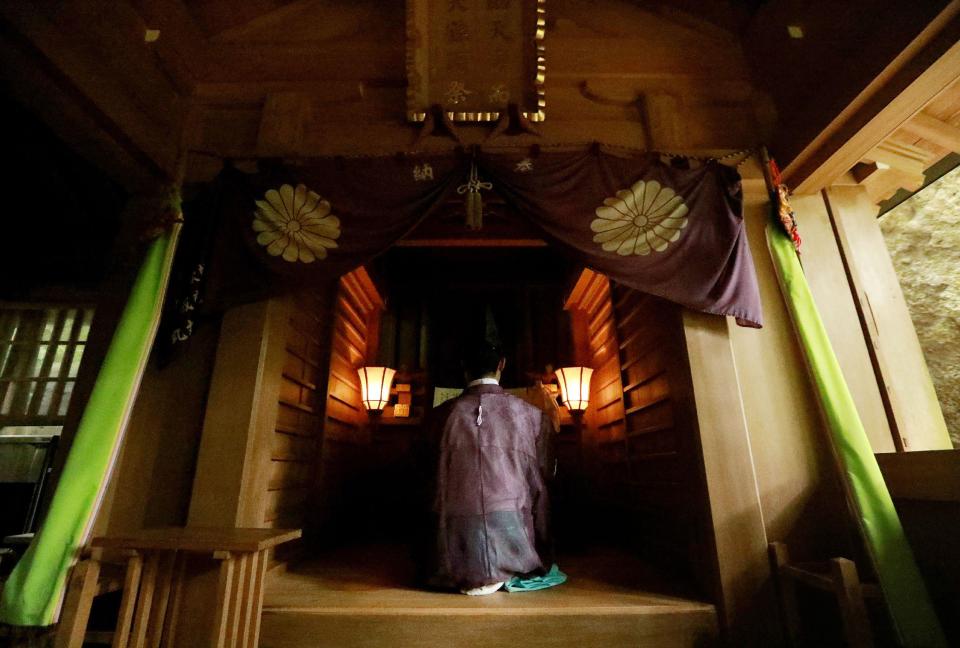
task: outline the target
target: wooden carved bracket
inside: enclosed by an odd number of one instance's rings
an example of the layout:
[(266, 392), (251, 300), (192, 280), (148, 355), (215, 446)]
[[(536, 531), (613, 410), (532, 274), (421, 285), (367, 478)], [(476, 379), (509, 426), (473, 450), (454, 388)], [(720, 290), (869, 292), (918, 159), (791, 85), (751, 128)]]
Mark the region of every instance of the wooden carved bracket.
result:
[(465, 143), (453, 122), (449, 117), (446, 111), (443, 110), (440, 105), (434, 104), (428, 111), (420, 129), (412, 145), (413, 150), (418, 150), (426, 138), (431, 135), (452, 137), (460, 146), (465, 146)]
[(628, 98), (605, 96), (590, 87), (588, 81), (584, 80), (579, 85), (580, 94), (587, 100), (600, 105), (632, 108), (637, 111), (645, 139), (645, 144), (648, 149), (655, 148), (653, 133), (651, 126), (650, 114), (648, 97), (643, 92), (635, 92)]
[(506, 112), (502, 114), (495, 127), (487, 137), (484, 142), (488, 142), (503, 134), (513, 135), (530, 134), (540, 136), (541, 132), (534, 124), (524, 113), (516, 103), (510, 103)]

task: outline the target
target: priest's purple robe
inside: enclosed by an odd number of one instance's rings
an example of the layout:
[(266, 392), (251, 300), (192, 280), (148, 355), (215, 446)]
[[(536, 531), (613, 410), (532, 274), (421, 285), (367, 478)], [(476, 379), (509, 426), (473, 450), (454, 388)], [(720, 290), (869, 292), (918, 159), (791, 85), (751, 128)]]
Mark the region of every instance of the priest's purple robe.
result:
[(511, 576), (543, 570), (548, 559), (548, 499), (545, 476), (549, 460), (550, 421), (539, 409), (493, 385), (482, 384), (470, 388), (461, 396), (437, 408), (438, 459), (434, 510), (437, 527), (434, 585), (468, 588), (508, 580)]

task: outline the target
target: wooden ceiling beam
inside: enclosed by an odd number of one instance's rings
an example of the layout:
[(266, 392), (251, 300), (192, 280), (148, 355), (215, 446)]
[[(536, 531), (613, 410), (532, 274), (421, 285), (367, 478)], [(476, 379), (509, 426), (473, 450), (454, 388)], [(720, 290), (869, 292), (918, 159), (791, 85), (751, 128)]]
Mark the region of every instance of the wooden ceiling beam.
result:
[(852, 180), (852, 184), (858, 184), (862, 183), (871, 176), (881, 170), (879, 166), (874, 162), (859, 162), (850, 170), (849, 175)]
[[(639, 75), (615, 72), (585, 77), (548, 73), (549, 92), (548, 105), (583, 103), (592, 95), (610, 99), (619, 103), (635, 101), (639, 94), (654, 91), (682, 95), (686, 103), (722, 102), (729, 103), (754, 103), (759, 95), (747, 78), (718, 79), (691, 75)], [(379, 76), (375, 77), (350, 79), (233, 81), (227, 82), (209, 81), (197, 82), (192, 97), (200, 104), (224, 106), (242, 104), (252, 105), (262, 103), (269, 94), (281, 92), (298, 92), (310, 96), (314, 102), (328, 102), (359, 101), (382, 94), (405, 96), (406, 80), (403, 76)], [(587, 93), (582, 87), (587, 84)]]
[(206, 38), (193, 20), (183, 2), (179, 0), (128, 0), (144, 22), (148, 28), (160, 30), (160, 38), (154, 45), (158, 56), (179, 82), (187, 86), (193, 91), (197, 83), (204, 79), (208, 78), (213, 65), (206, 46)]
[[(224, 91), (234, 98), (244, 98), (242, 103), (231, 102), (214, 93), (202, 95), (204, 129), (201, 138), (191, 143), (192, 149), (234, 157), (253, 157), (259, 155), (311, 156), (351, 153), (367, 154), (410, 150), (418, 127), (404, 122), (398, 108), (404, 101), (403, 86), (385, 82), (374, 88), (341, 80), (320, 86), (306, 85), (303, 91), (286, 90), (296, 85), (277, 84), (263, 87), (281, 90), (246, 95), (244, 89), (229, 84)], [(593, 101), (583, 94), (579, 85), (555, 85), (547, 102), (547, 119), (542, 125), (542, 136), (502, 136), (488, 143), (487, 147), (566, 144), (599, 141), (613, 145), (677, 152), (725, 151), (750, 147), (762, 139), (762, 132), (770, 127), (757, 116), (754, 96), (735, 84), (714, 94), (705, 88), (702, 93), (681, 94), (652, 91), (636, 95), (641, 101), (615, 106)], [(461, 124), (457, 128), (467, 144), (483, 144), (493, 124)], [(449, 148), (450, 141), (430, 137), (423, 144), (424, 149)]]
[(884, 141), (867, 154), (863, 159), (879, 163), (881, 169), (885, 167), (897, 169), (905, 173), (922, 177), (927, 164), (929, 155), (927, 151), (919, 147), (896, 143), (891, 141)]
[(398, 38), (396, 42), (378, 40), (343, 40), (327, 42), (246, 44), (228, 43), (212, 43), (207, 49), (212, 67), (207, 73), (206, 81), (225, 82), (289, 81), (307, 83), (322, 81), (353, 81), (371, 78), (405, 78), (404, 49), (402, 39)]
[(198, 25), (204, 32), (205, 37), (210, 37), (247, 24), (269, 15), (295, 0), (229, 0), (225, 2), (220, 0), (192, 0), (189, 4), (190, 11)]
[[(389, 117), (324, 120), (297, 99), (274, 99), (266, 112), (254, 107), (241, 110), (209, 109), (203, 111), (204, 126), (198, 140), (191, 142), (190, 149), (222, 157), (251, 158), (263, 155), (279, 155), (295, 157), (349, 154), (376, 154), (411, 150), (418, 128)], [(595, 141), (617, 146), (701, 155), (724, 153), (753, 146), (758, 136), (752, 119), (745, 110), (702, 107), (697, 109), (687, 107), (679, 118), (670, 120), (666, 110), (652, 120), (648, 129), (638, 118), (591, 119), (589, 115), (572, 120), (548, 119), (540, 125), (541, 135), (502, 136), (485, 144), (493, 125), (463, 125), (458, 130), (466, 144), (483, 144), (489, 149), (538, 145), (582, 144)], [(446, 150), (452, 147), (452, 139), (429, 137), (421, 145), (422, 150)], [(696, 127), (680, 128), (678, 124), (698, 121)]]
[(399, 96), (405, 101), (406, 79), (401, 77), (391, 78), (380, 77), (367, 79), (306, 81), (284, 80), (246, 82), (203, 82), (196, 85), (193, 98), (201, 105), (226, 107), (244, 105), (257, 105), (263, 103), (268, 96), (279, 93), (296, 92), (309, 97), (314, 104), (356, 102), (386, 94)]
[[(323, 15), (307, 2), (296, 0), (281, 8), (274, 0), (253, 3), (265, 10), (222, 22), (230, 27), (210, 37), (209, 6), (197, 8), (180, 0), (127, 0), (163, 10), (166, 15), (206, 26), (195, 47), (203, 52), (193, 96), (202, 109), (204, 129), (190, 147), (207, 161), (193, 165), (203, 175), (216, 167), (214, 155), (249, 158), (265, 155), (300, 157), (350, 153), (369, 154), (410, 150), (417, 129), (403, 120), (406, 81), (404, 32), (390, 19), (402, 17), (402, 3), (382, 7), (372, 0), (348, 4), (319, 2)], [(571, 3), (560, 5), (552, 12), (547, 60), (547, 118), (540, 136), (504, 136), (486, 144), (487, 148), (582, 143), (598, 140), (614, 145), (699, 154), (745, 148), (761, 140), (772, 119), (756, 108), (759, 100), (736, 35), (621, 2)], [(609, 105), (593, 102), (580, 91), (584, 81), (601, 91), (644, 101), (630, 105)], [(466, 143), (483, 143), (493, 125), (460, 125)], [(422, 146), (427, 150), (448, 150), (450, 141), (429, 136)]]
[(636, 75), (645, 78), (657, 75), (692, 76), (729, 80), (750, 78), (749, 68), (738, 52), (726, 47), (712, 46), (708, 43), (690, 43), (691, 48), (696, 48), (697, 57), (684, 56), (679, 44), (666, 38), (649, 39), (618, 37), (568, 36), (561, 33), (551, 33), (547, 40), (547, 71), (548, 79), (555, 75), (560, 79), (572, 76), (582, 79), (610, 74), (625, 75)]
[(931, 160), (932, 153), (920, 147), (888, 139), (881, 143), (866, 155), (862, 161), (854, 166), (850, 172), (857, 183), (865, 187), (871, 200), (878, 203), (888, 198), (901, 188), (914, 191), (922, 187), (925, 181), (924, 171)]
[(871, 83), (802, 151), (783, 170), (784, 181), (798, 194), (814, 193), (828, 186), (845, 174), (870, 151), (901, 127), (960, 77), (960, 1), (954, 0)]
[(906, 131), (914, 135), (925, 139), (952, 152), (960, 152), (960, 128), (939, 119), (925, 112), (919, 112), (901, 127)]
[(15, 44), (9, 32), (0, 38), (0, 65), (3, 71), (2, 78), (11, 97), (29, 109), (72, 149), (104, 171), (106, 175), (131, 192), (152, 189), (163, 178), (163, 171), (155, 162), (124, 135), (117, 125), (92, 104), (50, 66), (39, 65), (32, 52), (23, 50), (23, 43)]
[(865, 188), (872, 202), (878, 203), (889, 198), (901, 188), (911, 191), (916, 191), (924, 185), (924, 175), (912, 173), (893, 167), (885, 169), (879, 169), (862, 180), (859, 184)]
[(245, 21), (232, 26), (210, 35), (210, 41), (220, 41), (241, 40), (256, 36), (258, 32), (266, 27), (280, 25), (291, 18), (296, 19), (301, 12), (312, 7), (316, 8), (317, 0), (287, 0), (285, 3), (259, 15), (245, 17)]
[(44, 5), (21, 5), (4, 11), (4, 16), (15, 28), (67, 74), (87, 75), (94, 78), (84, 80), (90, 85), (114, 85), (129, 97), (129, 102), (134, 104), (163, 130), (175, 129), (180, 116), (181, 97), (171, 76), (157, 64), (155, 48), (158, 43), (145, 43), (146, 25), (140, 16), (126, 3), (94, 3), (72, 0), (59, 3), (55, 12)]
[[(345, 108), (337, 119), (328, 119), (317, 106), (303, 102), (301, 97), (288, 96), (282, 99), (272, 95), (263, 108), (252, 106), (241, 109), (202, 109), (204, 127), (188, 148), (208, 156), (251, 158), (262, 156), (304, 157), (349, 154), (382, 154), (411, 150), (418, 131), (416, 125), (404, 123), (386, 114), (372, 115), (358, 112), (353, 118)], [(501, 136), (487, 143), (493, 124), (467, 124), (459, 126), (458, 131), (466, 145), (480, 144), (489, 150), (504, 148), (514, 149), (532, 146), (580, 145), (595, 141), (611, 145), (697, 156), (721, 155), (753, 146), (760, 138), (749, 107), (684, 107), (678, 114), (667, 109), (651, 112), (650, 128), (644, 125), (637, 114), (611, 115), (602, 119), (584, 109), (579, 119), (548, 118), (540, 127), (541, 136), (519, 135)], [(449, 138), (429, 137), (418, 146), (423, 151), (449, 150), (455, 143)], [(200, 168), (214, 168), (210, 161), (203, 161)], [(679, 126), (696, 120), (696, 125), (685, 129)]]
[[(378, 40), (343, 39), (339, 41), (289, 44), (275, 43), (253, 44), (211, 43), (207, 50), (211, 64), (202, 81), (218, 83), (231, 82), (294, 82), (351, 81), (376, 78), (405, 78), (403, 43)], [(744, 68), (730, 65), (729, 56), (699, 56), (693, 61), (669, 54), (667, 48), (651, 48), (647, 42), (631, 39), (568, 39), (552, 38), (547, 56), (547, 78), (553, 80), (578, 82), (584, 79), (661, 79), (667, 81), (678, 79), (709, 81), (742, 81), (749, 78), (749, 72)], [(651, 50), (662, 50), (660, 57)]]
[[(295, 82), (312, 83), (325, 81), (385, 78), (405, 79), (405, 44), (402, 31), (398, 30), (386, 37), (372, 38), (368, 35), (331, 37), (326, 39), (286, 41), (208, 41), (205, 57), (210, 67), (200, 82), (217, 83)], [(695, 80), (715, 82), (746, 81), (750, 80), (750, 71), (741, 54), (719, 45), (689, 44), (697, 49), (697, 57), (684, 56), (677, 43), (663, 37), (654, 40), (630, 37), (569, 35), (550, 33), (547, 60), (547, 79), (578, 82), (584, 79)]]
[[(62, 6), (56, 21), (41, 12), (42, 7), (26, 3), (0, 4), (0, 19), (11, 42), (64, 91), (74, 96), (80, 106), (101, 124), (101, 128), (153, 173), (170, 178), (175, 176), (180, 150), (179, 145), (186, 105), (153, 64), (143, 39), (141, 24), (131, 10), (107, 11), (102, 15), (82, 3), (72, 2)], [(117, 33), (109, 37), (104, 36), (107, 49), (95, 45), (95, 35), (116, 28)], [(85, 14), (92, 12), (101, 21), (84, 32)]]
[(297, 147), (298, 142), (302, 141), (311, 115), (311, 102), (304, 94), (292, 92), (270, 94), (264, 107), (258, 133), (257, 150), (262, 155), (281, 154)]

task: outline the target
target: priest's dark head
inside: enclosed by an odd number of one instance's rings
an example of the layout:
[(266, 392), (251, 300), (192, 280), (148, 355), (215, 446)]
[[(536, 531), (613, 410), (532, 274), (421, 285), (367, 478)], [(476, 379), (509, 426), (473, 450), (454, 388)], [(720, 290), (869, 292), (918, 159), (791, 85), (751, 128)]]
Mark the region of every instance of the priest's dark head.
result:
[(490, 377), (498, 379), (505, 365), (505, 358), (500, 346), (491, 342), (484, 338), (480, 338), (468, 342), (463, 349), (462, 364), (467, 382), (481, 378)]

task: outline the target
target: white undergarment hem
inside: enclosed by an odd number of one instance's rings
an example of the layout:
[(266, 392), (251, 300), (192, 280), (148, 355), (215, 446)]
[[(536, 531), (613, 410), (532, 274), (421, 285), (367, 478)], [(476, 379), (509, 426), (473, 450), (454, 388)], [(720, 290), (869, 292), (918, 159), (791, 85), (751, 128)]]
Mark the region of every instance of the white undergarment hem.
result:
[(490, 584), (470, 589), (464, 589), (460, 592), (469, 596), (479, 596), (491, 594), (499, 590), (504, 584), (504, 582), (498, 582)]

